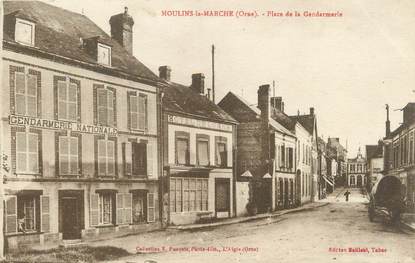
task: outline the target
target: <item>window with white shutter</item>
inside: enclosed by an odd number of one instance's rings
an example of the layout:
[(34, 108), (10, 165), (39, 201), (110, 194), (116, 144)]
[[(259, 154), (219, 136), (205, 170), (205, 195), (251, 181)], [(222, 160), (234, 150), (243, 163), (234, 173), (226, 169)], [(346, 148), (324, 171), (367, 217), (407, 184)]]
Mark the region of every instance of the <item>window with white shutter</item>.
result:
[(78, 175), (79, 173), (78, 144), (78, 137), (63, 136), (59, 136), (59, 171), (60, 175)]
[(58, 117), (60, 120), (77, 121), (78, 117), (78, 86), (74, 83), (70, 83), (69, 78), (65, 81), (58, 81), (57, 84), (58, 109)]
[(38, 141), (38, 133), (22, 132), (16, 132), (16, 172), (19, 173), (29, 173), (27, 174), (39, 173), (39, 169), (38, 146), (39, 142)]
[(155, 148), (153, 142), (151, 141), (150, 140), (147, 144), (147, 173), (149, 176), (153, 175), (154, 165), (153, 159), (154, 153)]
[(132, 93), (127, 96), (129, 96), (129, 100), (130, 128), (134, 130), (139, 130), (143, 131), (147, 129), (147, 111), (148, 113), (147, 104), (147, 95), (143, 94), (140, 94)]
[(98, 119), (98, 124), (109, 126), (115, 126), (115, 90), (114, 90), (107, 88), (98, 88), (97, 91), (97, 106), (96, 104), (97, 110)]
[(155, 220), (155, 198), (154, 193), (148, 193), (147, 196), (147, 222), (154, 222)]
[(98, 140), (98, 175), (103, 176), (114, 176), (115, 174), (115, 142), (111, 140), (105, 140), (101, 139), (103, 140)]
[(132, 161), (133, 157), (132, 156), (132, 146), (131, 142), (126, 142), (122, 144), (123, 152), (124, 170), (124, 174), (130, 176), (132, 175)]
[(5, 206), (5, 233), (8, 234), (16, 233), (17, 231), (17, 197), (12, 195), (8, 195), (7, 197), (6, 195)]
[(99, 195), (97, 194), (91, 194), (90, 197), (90, 225), (93, 226), (97, 226), (99, 223)]
[(40, 205), (41, 213), (40, 211), (41, 217), (41, 231), (44, 232), (49, 232), (50, 228), (50, 207), (49, 196), (45, 196), (43, 195), (41, 196), (40, 197)]
[(132, 222), (132, 194), (130, 193), (126, 193), (128, 194), (124, 194), (124, 223), (127, 224), (131, 224)]
[(35, 32), (35, 24), (31, 22), (21, 19), (16, 19), (15, 30), (15, 41), (25, 45), (34, 46)]
[(116, 224), (119, 225), (123, 224), (125, 223), (124, 208), (124, 194), (118, 193), (116, 195)]
[(37, 76), (30, 74), (25, 74), (21, 72), (15, 72), (15, 94), (16, 110), (16, 114), (36, 117), (37, 115), (38, 97), (37, 90)]

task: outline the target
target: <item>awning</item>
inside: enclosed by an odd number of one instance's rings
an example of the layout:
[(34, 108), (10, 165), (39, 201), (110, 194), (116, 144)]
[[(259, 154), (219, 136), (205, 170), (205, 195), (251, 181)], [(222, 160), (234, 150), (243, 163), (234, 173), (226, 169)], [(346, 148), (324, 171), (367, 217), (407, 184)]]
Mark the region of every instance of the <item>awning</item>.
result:
[(333, 182), (332, 182), (325, 176), (323, 176), (324, 179), (329, 185), (334, 186)]

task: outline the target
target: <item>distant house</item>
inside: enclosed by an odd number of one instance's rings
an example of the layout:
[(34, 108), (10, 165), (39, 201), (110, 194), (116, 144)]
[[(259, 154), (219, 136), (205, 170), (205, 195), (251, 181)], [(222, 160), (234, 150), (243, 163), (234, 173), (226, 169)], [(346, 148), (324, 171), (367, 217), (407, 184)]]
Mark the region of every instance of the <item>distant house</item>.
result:
[(233, 168), (234, 164), (235, 138), (237, 121), (210, 100), (208, 92), (204, 84), (204, 75), (200, 73), (192, 75), (192, 82), (190, 86), (175, 83), (171, 81), (171, 70), (167, 65), (159, 68), (160, 77), (165, 81), (163, 103), (163, 143), (164, 167), (168, 174), (165, 181), (167, 186), (165, 199), (169, 205), (166, 209), (169, 224), (187, 224), (197, 222), (207, 217), (216, 218), (226, 218), (235, 216), (235, 201), (234, 197), (235, 185)]
[(374, 145), (366, 145), (366, 150), (367, 172), (367, 179), (369, 183), (369, 187), (371, 188), (375, 184), (383, 177), (384, 164), (383, 153), (383, 146), (381, 142), (378, 143), (380, 144)]
[(366, 175), (367, 167), (366, 160), (363, 156), (359, 148), (358, 154), (357, 154), (356, 158), (352, 158), (347, 160), (347, 168), (346, 185), (350, 187), (365, 187), (366, 185), (367, 179)]
[(3, 151), (9, 158), (10, 171), (5, 175), (6, 212), (5, 219), (5, 239), (9, 249), (27, 248), (35, 244), (54, 243), (62, 241), (106, 237), (158, 228), (158, 179), (160, 171), (158, 145), (158, 111), (157, 107), (159, 78), (132, 55), (132, 29), (134, 22), (127, 10), (110, 18), (111, 37), (86, 16), (71, 12), (39, 1), (4, 1), (3, 80), (1, 91), (1, 103), (4, 109), (2, 120)]

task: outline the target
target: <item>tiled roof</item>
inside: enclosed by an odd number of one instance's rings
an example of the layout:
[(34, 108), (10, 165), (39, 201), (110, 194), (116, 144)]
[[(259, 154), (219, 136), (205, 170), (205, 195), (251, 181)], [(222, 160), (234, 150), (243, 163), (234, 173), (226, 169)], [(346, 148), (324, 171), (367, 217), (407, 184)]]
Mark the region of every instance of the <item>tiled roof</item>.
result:
[(94, 37), (98, 37), (104, 43), (109, 44), (112, 48), (112, 67), (107, 71), (125, 73), (131, 76), (152, 81), (158, 81), (158, 77), (149, 69), (134, 57), (127, 52), (119, 43), (112, 38), (86, 16), (38, 1), (4, 1), (4, 13), (6, 18), (12, 13), (12, 15), (35, 22), (35, 47), (28, 47), (15, 42), (7, 27), (4, 30), (4, 41), (13, 47), (29, 52), (42, 51), (46, 53), (60, 56), (72, 60), (94, 65), (98, 68), (104, 67), (97, 64), (96, 59), (89, 54), (81, 44), (81, 39), (86, 39)]
[(171, 82), (166, 82), (167, 86), (164, 88), (163, 107), (165, 111), (180, 113), (188, 115), (197, 116), (215, 121), (236, 123), (238, 122), (217, 105), (204, 96), (199, 94), (187, 86)]

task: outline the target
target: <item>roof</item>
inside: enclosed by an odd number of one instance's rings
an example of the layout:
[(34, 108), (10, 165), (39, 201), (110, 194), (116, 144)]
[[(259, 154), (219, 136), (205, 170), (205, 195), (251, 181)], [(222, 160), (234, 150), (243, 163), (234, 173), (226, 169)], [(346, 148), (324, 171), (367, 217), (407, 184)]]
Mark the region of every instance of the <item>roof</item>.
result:
[(314, 133), (315, 115), (308, 114), (310, 115), (302, 115), (290, 116), (290, 118), (294, 120), (299, 122), (310, 134), (312, 134)]
[(205, 96), (201, 95), (193, 90), (189, 87), (177, 83), (171, 82), (166, 81), (167, 85), (164, 89), (163, 105), (163, 109), (166, 111), (185, 114), (188, 115), (196, 116), (214, 121), (237, 123), (237, 121), (233, 118), (226, 112), (217, 105), (211, 101)]
[(96, 59), (90, 54), (86, 50), (81, 43), (81, 39), (86, 39), (96, 37), (101, 41), (112, 47), (112, 67), (108, 70), (112, 73), (122, 72), (135, 77), (152, 81), (159, 81), (158, 77), (148, 68), (125, 50), (123, 46), (113, 39), (92, 21), (86, 16), (38, 1), (4, 1), (4, 13), (8, 20), (14, 15), (14, 16), (26, 19), (35, 22), (35, 46), (31, 47), (22, 45), (14, 41), (12, 34), (7, 26), (4, 27), (4, 41), (13, 48), (18, 48), (30, 54), (41, 51), (47, 54), (51, 54), (78, 62), (92, 64), (98, 68), (102, 68), (102, 65), (97, 64)]
[(369, 161), (369, 159), (377, 158), (381, 158), (383, 155), (383, 149), (382, 145), (366, 145), (366, 157)]
[[(251, 104), (245, 100), (241, 97), (237, 95), (232, 92), (228, 92), (228, 93), (221, 101), (218, 105), (225, 110), (230, 114), (237, 120), (241, 122), (244, 121), (258, 121), (261, 115), (261, 111), (254, 105)], [(270, 125), (277, 131), (281, 132), (281, 133), (295, 137), (295, 135), (288, 129), (277, 120), (271, 117), (269, 120)]]

